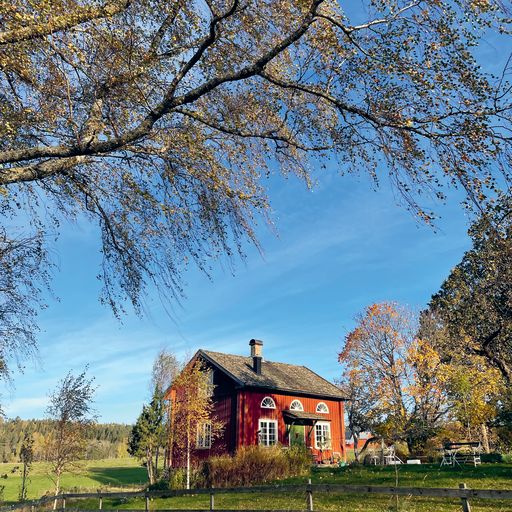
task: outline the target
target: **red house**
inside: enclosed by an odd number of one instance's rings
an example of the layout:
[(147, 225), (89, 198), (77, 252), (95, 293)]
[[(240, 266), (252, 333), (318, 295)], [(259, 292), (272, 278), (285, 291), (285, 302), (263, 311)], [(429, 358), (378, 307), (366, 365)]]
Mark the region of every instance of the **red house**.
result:
[(344, 398), (338, 388), (306, 367), (267, 361), (262, 357), (263, 342), (254, 339), (249, 342), (251, 352), (249, 357), (202, 350), (198, 350), (191, 361), (199, 359), (210, 376), (213, 387), (213, 398), (215, 415), (224, 425), (223, 435), (212, 441), (208, 424), (202, 426), (197, 434), (196, 456), (200, 458), (222, 453), (233, 453), (242, 446), (257, 445), (270, 446), (278, 444), (284, 446), (305, 445), (310, 451), (315, 462), (326, 462), (345, 458)]

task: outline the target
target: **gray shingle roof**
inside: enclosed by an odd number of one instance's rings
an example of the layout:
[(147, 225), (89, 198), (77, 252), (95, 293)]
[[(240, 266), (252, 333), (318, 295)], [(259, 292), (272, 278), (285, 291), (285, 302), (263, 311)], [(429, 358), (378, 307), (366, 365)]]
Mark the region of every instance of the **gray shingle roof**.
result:
[(335, 385), (324, 379), (306, 367), (268, 361), (262, 361), (261, 375), (256, 374), (252, 368), (252, 357), (247, 357), (204, 350), (200, 350), (198, 353), (229, 375), (243, 387), (258, 387), (309, 395), (343, 400), (344, 396)]

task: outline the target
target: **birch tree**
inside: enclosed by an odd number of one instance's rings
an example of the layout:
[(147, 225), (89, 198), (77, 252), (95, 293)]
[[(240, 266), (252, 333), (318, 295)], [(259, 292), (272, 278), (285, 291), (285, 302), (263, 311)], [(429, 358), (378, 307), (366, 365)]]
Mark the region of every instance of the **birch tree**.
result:
[[(213, 258), (238, 255), (247, 239), (256, 243), (255, 224), (269, 215), (265, 178), (272, 173), (294, 174), (310, 185), (312, 169), (329, 164), (338, 174), (363, 173), (374, 183), (389, 179), (403, 202), (428, 223), (435, 214), (421, 200), (425, 193), (443, 200), (447, 184), (463, 189), (469, 204), (482, 205), (500, 186), (509, 187), (510, 99), (507, 67), (501, 77), (485, 75), (473, 52), (484, 34), (509, 32), (511, 19), (503, 2), (496, 0), (365, 0), (359, 13), (348, 0), (213, 0), (192, 2), (155, 0), (13, 0), (0, 5), (0, 205), (6, 230), (23, 225), (28, 239), (40, 232), (45, 256), (62, 223), (79, 217), (99, 226), (102, 260), (98, 273), (103, 285), (101, 299), (120, 315), (127, 303), (139, 311), (148, 286), (157, 286), (170, 301), (182, 295), (181, 275), (190, 261), (207, 272)], [(31, 274), (33, 283), (44, 278), (37, 272)]]
[[(201, 436), (207, 435), (210, 445), (220, 435), (224, 427), (214, 414), (212, 397), (213, 389), (209, 381), (208, 373), (200, 361), (188, 364), (174, 381), (170, 395), (171, 407), (170, 438), (170, 446), (174, 456), (173, 465), (183, 465), (186, 470), (186, 488), (189, 489), (191, 484), (191, 468), (195, 449)], [(208, 424), (208, 432), (202, 430)]]
[[(50, 402), (47, 408), (47, 416), (53, 423), (53, 431), (47, 436), (46, 445), (50, 467), (50, 476), (54, 482), (55, 487), (54, 491), (57, 496), (61, 489), (61, 478), (64, 472), (77, 468), (77, 462), (84, 457), (87, 444), (86, 434), (95, 421), (92, 405), (95, 389), (93, 385), (93, 379), (88, 379), (85, 370), (76, 376), (69, 372), (50, 395)], [(53, 509), (57, 508), (57, 500), (55, 500)]]
[[(153, 364), (150, 386), (152, 390), (158, 390), (163, 404), (164, 414), (164, 422), (166, 426), (166, 431), (170, 432), (171, 410), (171, 402), (164, 399), (165, 394), (171, 386), (184, 367), (182, 363), (173, 352), (166, 349), (161, 349), (157, 355)], [(170, 442), (170, 436), (167, 435), (163, 444), (164, 452), (164, 469), (166, 469), (171, 459)]]

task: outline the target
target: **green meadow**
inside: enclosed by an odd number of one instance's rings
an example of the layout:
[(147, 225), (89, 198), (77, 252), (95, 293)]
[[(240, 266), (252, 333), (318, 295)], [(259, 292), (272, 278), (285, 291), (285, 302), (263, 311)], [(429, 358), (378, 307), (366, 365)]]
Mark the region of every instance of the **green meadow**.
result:
[[(62, 478), (62, 487), (63, 491), (81, 492), (112, 489), (122, 489), (133, 490), (141, 488), (146, 484), (147, 478), (146, 470), (136, 459), (128, 458), (112, 459), (83, 461), (73, 469), (73, 473), (66, 473)], [(21, 464), (11, 463), (2, 463), (0, 467), (0, 486), (3, 486), (3, 501), (10, 503), (17, 501), (21, 485)], [(28, 486), (28, 499), (36, 499), (51, 491), (54, 485), (49, 473), (49, 464), (38, 462), (33, 464), (30, 472)]]

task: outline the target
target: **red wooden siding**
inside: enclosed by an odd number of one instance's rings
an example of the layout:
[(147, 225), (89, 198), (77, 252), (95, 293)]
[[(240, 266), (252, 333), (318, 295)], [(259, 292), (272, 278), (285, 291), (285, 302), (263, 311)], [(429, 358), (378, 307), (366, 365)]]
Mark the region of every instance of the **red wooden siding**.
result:
[[(344, 405), (343, 401), (308, 397), (280, 392), (261, 391), (261, 389), (239, 389), (231, 377), (215, 367), (213, 376), (215, 388), (213, 392), (214, 416), (225, 425), (222, 434), (214, 440), (210, 449), (195, 449), (193, 454), (195, 460), (201, 460), (210, 456), (226, 453), (233, 453), (240, 447), (258, 444), (259, 419), (270, 419), (277, 420), (278, 430), (278, 443), (285, 446), (289, 446), (289, 438), (286, 434), (286, 426), (282, 412), (289, 409), (293, 400), (299, 400), (302, 404), (305, 412), (316, 413), (316, 408), (319, 402), (325, 403), (329, 410), (328, 414), (322, 415), (330, 424), (330, 429), (332, 449), (322, 451), (315, 449), (315, 430), (309, 426), (305, 426), (305, 439), (306, 445), (318, 461), (329, 460), (337, 453), (345, 460), (345, 450)], [(261, 402), (266, 395), (272, 397), (276, 405), (276, 409), (261, 408)], [(182, 462), (183, 455), (173, 448), (173, 465), (179, 466)], [(171, 389), (166, 394), (166, 399), (173, 401), (175, 391)]]
[[(288, 410), (293, 400), (300, 400), (305, 412), (315, 413), (318, 402), (324, 402), (330, 411), (325, 416), (325, 420), (330, 422), (332, 450), (322, 454), (314, 448), (314, 428), (308, 440), (307, 434), (312, 427), (306, 426), (306, 444), (318, 458), (328, 459), (332, 456), (332, 452), (338, 453), (344, 458), (345, 453), (344, 438), (345, 434), (343, 420), (343, 402), (318, 398), (305, 397), (297, 395), (244, 390), (239, 393), (239, 413), (238, 417), (239, 433), (236, 447), (258, 444), (259, 419), (273, 419), (278, 421), (278, 442), (286, 446), (290, 443), (286, 433), (286, 426), (284, 422), (282, 411)], [(261, 402), (266, 395), (272, 397), (276, 404), (276, 409), (261, 408)]]

